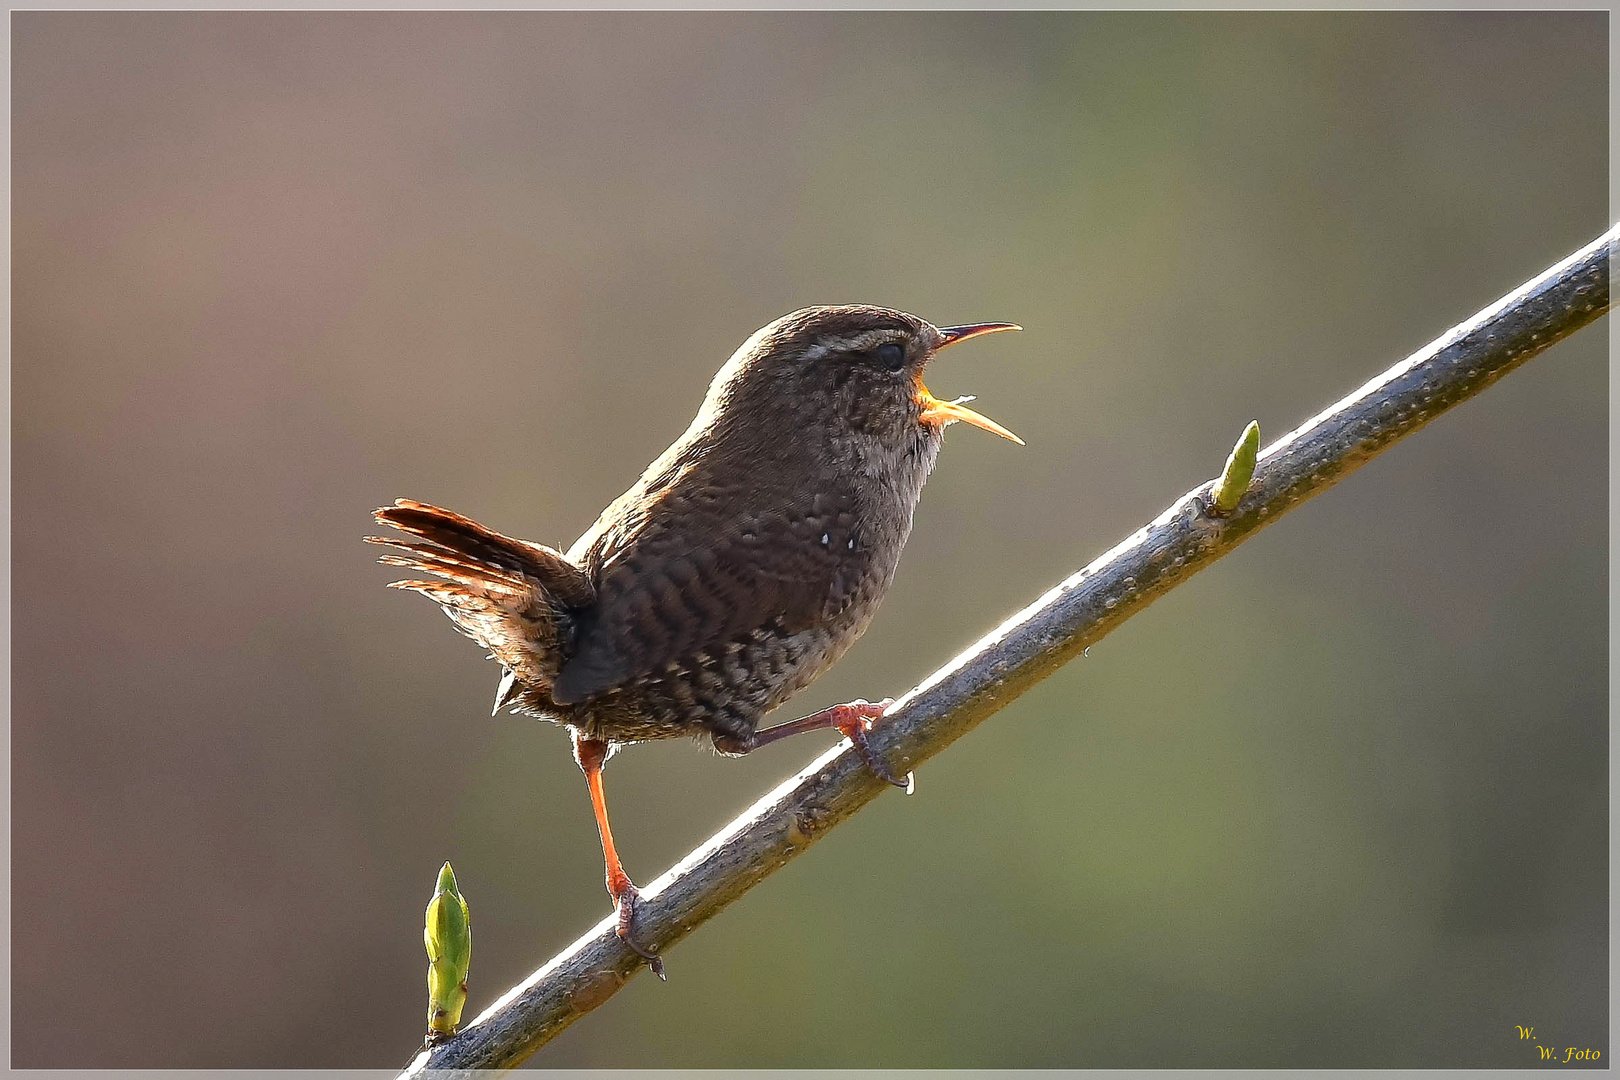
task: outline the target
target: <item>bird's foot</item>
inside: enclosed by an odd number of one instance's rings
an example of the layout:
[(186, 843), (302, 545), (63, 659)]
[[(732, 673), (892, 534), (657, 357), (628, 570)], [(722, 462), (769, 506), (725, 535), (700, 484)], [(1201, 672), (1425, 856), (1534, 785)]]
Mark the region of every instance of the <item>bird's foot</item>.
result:
[(794, 734), (833, 728), (849, 739), (872, 772), (886, 782), (903, 789), (909, 794), (914, 791), (914, 778), (909, 772), (904, 779), (897, 778), (888, 766), (871, 748), (866, 735), (873, 721), (895, 703), (893, 698), (873, 703), (858, 699), (852, 702), (834, 706), (817, 713), (742, 737), (717, 733), (713, 737), (714, 746), (721, 754), (740, 755)]
[(891, 697), (870, 704), (863, 699), (832, 707), (828, 712), (833, 714), (831, 725), (850, 740), (871, 771), (889, 784), (902, 788), (910, 795), (915, 789), (914, 775), (908, 771), (904, 779), (898, 778), (885, 762), (872, 750), (866, 736), (873, 720), (881, 716), (895, 702)]
[(655, 952), (645, 947), (636, 940), (633, 929), (639, 893), (635, 886), (626, 881), (618, 893), (614, 896), (617, 915), (616, 934), (630, 949), (645, 960), (652, 971), (659, 979), (667, 981), (661, 957)]

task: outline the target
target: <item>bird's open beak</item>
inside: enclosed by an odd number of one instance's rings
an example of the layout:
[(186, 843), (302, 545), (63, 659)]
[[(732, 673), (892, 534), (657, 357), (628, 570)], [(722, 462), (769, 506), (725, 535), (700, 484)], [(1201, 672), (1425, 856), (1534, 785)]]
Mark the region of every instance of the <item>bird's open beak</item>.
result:
[[(965, 397), (950, 401), (944, 401), (933, 396), (922, 383), (919, 375), (917, 386), (917, 399), (922, 408), (920, 420), (925, 423), (943, 425), (959, 420), (991, 432), (1023, 446), (1023, 440), (1005, 428), (965, 405), (973, 397)], [(985, 323), (939, 328), (944, 340), (938, 348), (944, 348), (972, 338), (999, 332), (1022, 330), (1020, 326), (1008, 323)]]

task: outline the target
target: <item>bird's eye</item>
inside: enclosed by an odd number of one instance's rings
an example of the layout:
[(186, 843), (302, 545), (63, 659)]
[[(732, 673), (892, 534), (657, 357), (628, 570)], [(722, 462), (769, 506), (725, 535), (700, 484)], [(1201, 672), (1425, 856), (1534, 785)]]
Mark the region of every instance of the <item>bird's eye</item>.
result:
[(896, 371), (903, 367), (905, 362), (905, 351), (899, 343), (890, 342), (879, 346), (875, 351), (874, 355), (877, 363), (891, 371)]

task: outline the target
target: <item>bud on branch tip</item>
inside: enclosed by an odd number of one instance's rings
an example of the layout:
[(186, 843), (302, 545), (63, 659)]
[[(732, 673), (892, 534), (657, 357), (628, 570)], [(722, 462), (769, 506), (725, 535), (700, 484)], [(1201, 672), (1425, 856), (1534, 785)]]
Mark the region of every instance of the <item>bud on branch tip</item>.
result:
[(428, 1039), (430, 1043), (455, 1031), (468, 995), (467, 976), (470, 963), (471, 940), (469, 908), (459, 892), (451, 864), (446, 862), (440, 872), (435, 893), (427, 906), (424, 939), (429, 961), (427, 979), (429, 995), (428, 1014)]
[(1212, 490), (1208, 512), (1213, 516), (1224, 516), (1234, 511), (1248, 487), (1255, 471), (1260, 438), (1257, 421), (1251, 421), (1234, 447), (1227, 460), (1221, 476)]

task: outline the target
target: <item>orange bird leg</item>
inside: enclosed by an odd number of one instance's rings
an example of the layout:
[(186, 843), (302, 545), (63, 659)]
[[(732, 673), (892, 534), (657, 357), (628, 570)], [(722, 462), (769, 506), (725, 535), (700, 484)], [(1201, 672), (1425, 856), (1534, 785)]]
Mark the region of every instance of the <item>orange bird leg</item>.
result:
[(615, 848), (609, 823), (602, 780), (602, 770), (610, 749), (606, 742), (586, 738), (575, 732), (574, 736), (574, 754), (577, 762), (585, 774), (602, 845), (606, 867), (606, 884), (617, 910), (617, 936), (631, 949), (646, 960), (650, 968), (661, 980), (666, 978), (661, 957), (637, 942), (633, 935), (634, 916), (639, 893), (624, 870)]
[(727, 753), (744, 753), (792, 735), (816, 730), (835, 729), (849, 739), (872, 772), (880, 778), (911, 793), (914, 786), (910, 773), (905, 779), (897, 778), (887, 764), (872, 751), (865, 735), (873, 719), (880, 717), (893, 702), (893, 698), (871, 703), (859, 699), (853, 702), (834, 706), (821, 712), (754, 733), (746, 743), (723, 737), (715, 739), (717, 747)]

